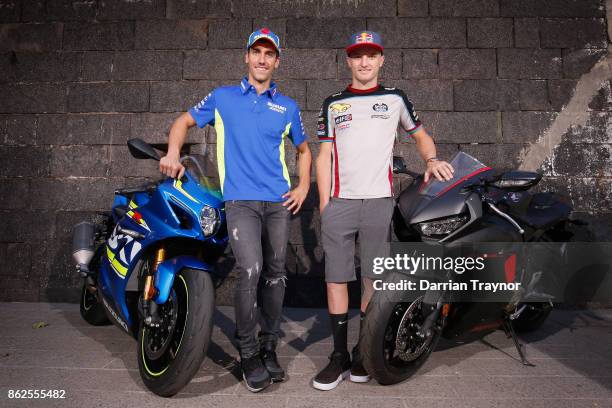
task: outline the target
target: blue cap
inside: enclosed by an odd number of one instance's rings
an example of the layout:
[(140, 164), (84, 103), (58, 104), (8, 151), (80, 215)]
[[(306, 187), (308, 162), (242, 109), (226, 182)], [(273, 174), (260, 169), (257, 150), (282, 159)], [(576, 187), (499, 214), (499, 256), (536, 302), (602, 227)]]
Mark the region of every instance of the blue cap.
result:
[(384, 48), (382, 44), (382, 40), (381, 35), (377, 33), (372, 31), (361, 31), (352, 35), (350, 39), (349, 44), (346, 48), (347, 55), (348, 54), (355, 49), (361, 47), (366, 46), (375, 48), (383, 52)]
[(271, 42), (273, 46), (274, 46), (278, 53), (280, 53), (280, 42), (279, 37), (268, 28), (264, 27), (257, 30), (252, 33), (249, 37), (247, 43), (247, 50), (257, 41), (262, 39)]

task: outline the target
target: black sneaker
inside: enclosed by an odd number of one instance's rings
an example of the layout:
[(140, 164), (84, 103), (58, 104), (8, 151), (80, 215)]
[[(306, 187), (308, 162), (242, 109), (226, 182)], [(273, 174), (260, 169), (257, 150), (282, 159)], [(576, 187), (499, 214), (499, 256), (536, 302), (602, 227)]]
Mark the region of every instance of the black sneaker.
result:
[(321, 370), (313, 380), (313, 387), (319, 390), (325, 391), (334, 389), (341, 381), (349, 376), (351, 364), (349, 352), (334, 352), (329, 356), (330, 362), (323, 370)]
[(365, 369), (362, 364), (362, 360), (359, 351), (358, 346), (355, 346), (352, 351), (352, 362), (350, 372), (350, 381), (358, 383), (365, 383), (369, 381), (370, 377)]
[(259, 392), (271, 384), (271, 379), (270, 375), (263, 364), (259, 353), (247, 358), (241, 358), (241, 367), (246, 388), (252, 392)]
[(262, 361), (265, 368), (268, 372), (273, 382), (280, 382), (284, 381), (285, 377), (285, 373), (278, 362), (276, 353), (272, 347), (268, 346), (262, 347), (260, 352)]

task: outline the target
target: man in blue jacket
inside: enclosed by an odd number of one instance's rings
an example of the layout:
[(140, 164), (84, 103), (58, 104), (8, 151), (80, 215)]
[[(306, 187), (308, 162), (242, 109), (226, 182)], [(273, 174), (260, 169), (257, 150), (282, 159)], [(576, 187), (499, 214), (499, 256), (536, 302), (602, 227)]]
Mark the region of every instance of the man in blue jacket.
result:
[[(237, 85), (216, 88), (195, 106), (176, 120), (170, 131), (167, 155), (160, 162), (160, 171), (171, 177), (181, 177), (185, 168), (179, 163), (180, 151), (190, 127), (213, 125), (217, 136), (217, 159), (220, 182), (225, 206), (230, 243), (237, 263), (239, 278), (235, 293), (236, 332), (241, 360), (241, 366), (246, 387), (253, 392), (261, 391), (273, 381), (282, 381), (285, 373), (278, 363), (275, 352), (285, 289), (285, 260), (289, 231), (290, 212), (296, 215), (306, 197), (310, 183), (311, 155), (298, 106), (292, 99), (281, 94), (271, 79), (280, 62), (279, 37), (265, 27), (252, 33), (247, 42), (245, 61), (248, 67), (248, 75)], [(291, 139), (299, 154), (298, 165), (299, 185), (292, 189), (285, 158), (285, 138)], [(257, 311), (257, 288), (260, 275), (266, 281), (262, 288), (261, 331), (256, 339)]]

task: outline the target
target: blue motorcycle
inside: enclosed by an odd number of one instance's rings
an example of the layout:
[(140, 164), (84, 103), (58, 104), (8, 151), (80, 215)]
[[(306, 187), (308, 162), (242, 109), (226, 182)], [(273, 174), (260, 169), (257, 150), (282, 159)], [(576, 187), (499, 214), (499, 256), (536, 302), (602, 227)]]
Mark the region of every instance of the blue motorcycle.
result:
[[(144, 384), (155, 394), (166, 397), (174, 395), (188, 383), (198, 370), (206, 354), (212, 330), (214, 306), (214, 289), (211, 273), (215, 262), (224, 251), (228, 241), (223, 202), (217, 185), (204, 171), (206, 160), (196, 154), (180, 158), (187, 171), (181, 179), (169, 178), (134, 188), (116, 189), (111, 213), (100, 216), (96, 222), (80, 222), (73, 229), (73, 256), (79, 273), (84, 279), (80, 307), (81, 316), (91, 325), (115, 324), (138, 340), (138, 366)], [(139, 139), (128, 140), (129, 153), (135, 158), (160, 160), (160, 156), (151, 145)]]

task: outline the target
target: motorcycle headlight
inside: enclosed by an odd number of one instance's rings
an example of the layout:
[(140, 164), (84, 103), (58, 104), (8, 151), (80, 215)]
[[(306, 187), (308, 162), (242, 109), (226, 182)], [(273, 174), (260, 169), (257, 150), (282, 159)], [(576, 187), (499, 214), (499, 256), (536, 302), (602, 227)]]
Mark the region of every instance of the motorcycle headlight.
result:
[(436, 236), (447, 235), (451, 233), (456, 230), (467, 222), (469, 218), (467, 215), (458, 215), (438, 220), (425, 222), (417, 224), (417, 228), (421, 234), (429, 237), (432, 236)]
[(206, 237), (210, 236), (215, 233), (219, 224), (219, 216), (218, 212), (215, 208), (208, 206), (204, 206), (200, 213), (200, 224), (203, 232)]

